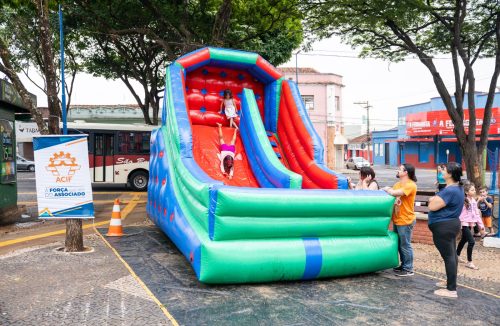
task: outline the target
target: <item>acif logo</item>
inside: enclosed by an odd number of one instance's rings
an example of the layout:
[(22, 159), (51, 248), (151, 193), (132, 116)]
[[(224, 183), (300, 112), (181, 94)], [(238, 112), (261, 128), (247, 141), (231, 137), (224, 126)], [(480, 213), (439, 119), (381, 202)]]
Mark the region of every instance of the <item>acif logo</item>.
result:
[(75, 157), (71, 156), (71, 154), (61, 151), (58, 153), (54, 153), (49, 160), (49, 164), (46, 166), (46, 170), (52, 173), (53, 176), (56, 176), (56, 182), (63, 183), (70, 182), (74, 173), (82, 167), (76, 163), (78, 162)]

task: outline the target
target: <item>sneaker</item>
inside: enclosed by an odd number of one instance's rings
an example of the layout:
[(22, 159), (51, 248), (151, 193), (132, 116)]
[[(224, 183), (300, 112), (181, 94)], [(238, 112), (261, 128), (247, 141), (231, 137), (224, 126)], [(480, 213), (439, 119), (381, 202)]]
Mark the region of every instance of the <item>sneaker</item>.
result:
[(448, 298), (458, 298), (457, 291), (450, 291), (445, 288), (443, 289), (439, 289), (434, 291), (434, 294), (440, 296)]
[(396, 272), (396, 276), (402, 277), (413, 276), (414, 274), (414, 272), (412, 271), (403, 270)]
[(465, 260), (459, 256), (458, 257), (458, 262), (461, 263), (465, 263)]
[(403, 270), (402, 266), (397, 267), (393, 268), (394, 273), (395, 272), (399, 272)]
[(439, 281), (441, 282), (437, 282), (435, 285), (438, 287), (442, 288), (446, 288), (447, 286), (447, 282), (445, 281)]
[(472, 261), (468, 262), (467, 262), (465, 266), (466, 267), (474, 270), (478, 270), (479, 268), (474, 265)]

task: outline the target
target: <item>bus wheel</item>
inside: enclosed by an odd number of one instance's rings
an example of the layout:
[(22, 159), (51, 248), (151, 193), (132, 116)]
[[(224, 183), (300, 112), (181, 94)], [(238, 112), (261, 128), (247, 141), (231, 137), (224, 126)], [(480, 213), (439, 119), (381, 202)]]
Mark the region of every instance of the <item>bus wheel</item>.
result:
[(133, 190), (138, 191), (144, 191), (147, 189), (148, 181), (148, 175), (146, 172), (142, 171), (136, 171), (131, 175), (130, 180), (130, 184)]

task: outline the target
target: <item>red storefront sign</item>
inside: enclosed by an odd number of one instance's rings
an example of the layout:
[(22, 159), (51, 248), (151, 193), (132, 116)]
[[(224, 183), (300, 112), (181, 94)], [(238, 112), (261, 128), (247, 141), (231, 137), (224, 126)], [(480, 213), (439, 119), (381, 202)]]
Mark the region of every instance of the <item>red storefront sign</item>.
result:
[[(406, 117), (406, 132), (408, 136), (421, 136), (442, 135), (446, 136), (450, 135), (454, 135), (453, 130), (454, 125), (448, 115), (447, 110), (442, 111), (420, 112), (421, 113), (408, 114)], [(500, 134), (500, 108), (492, 108), (492, 116), (489, 130), (489, 134)], [(482, 126), (484, 113), (484, 109), (482, 108), (476, 110), (476, 135), (480, 134)], [(467, 132), (468, 132), (469, 118), (469, 113), (466, 108), (464, 111), (464, 124)]]

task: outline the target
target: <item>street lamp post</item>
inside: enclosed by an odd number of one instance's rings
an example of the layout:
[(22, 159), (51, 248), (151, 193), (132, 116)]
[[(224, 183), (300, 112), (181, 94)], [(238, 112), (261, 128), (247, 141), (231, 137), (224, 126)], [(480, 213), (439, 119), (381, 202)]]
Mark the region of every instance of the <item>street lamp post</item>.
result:
[(449, 149), (446, 149), (446, 159), (447, 157), (446, 161), (448, 164), (449, 158)]

